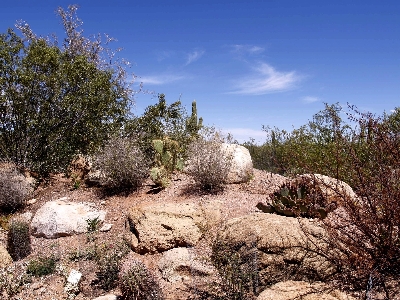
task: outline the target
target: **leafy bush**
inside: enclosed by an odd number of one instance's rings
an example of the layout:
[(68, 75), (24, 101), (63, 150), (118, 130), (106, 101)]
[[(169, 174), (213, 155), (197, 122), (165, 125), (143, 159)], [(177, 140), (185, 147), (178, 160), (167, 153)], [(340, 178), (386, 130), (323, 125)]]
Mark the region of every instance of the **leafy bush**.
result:
[(223, 140), (218, 135), (214, 134), (209, 138), (200, 137), (189, 145), (188, 150), (188, 165), (186, 170), (189, 175), (191, 175), (198, 185), (205, 190), (216, 190), (222, 187), (225, 182), (226, 182), (231, 164), (232, 158), (226, 155), (221, 146)]
[(16, 261), (26, 257), (31, 253), (31, 245), (30, 228), (29, 224), (25, 221), (21, 220), (12, 220), (9, 226), (9, 229), (7, 235), (7, 249), (14, 261)]
[(0, 211), (12, 212), (24, 206), (26, 200), (29, 195), (32, 191), (32, 187), (26, 180), (24, 176), (18, 171), (16, 167), (11, 164), (3, 164), (0, 168)]
[(79, 152), (83, 154), (91, 153), (98, 148), (111, 133), (120, 128), (121, 124), (127, 116), (132, 102), (132, 92), (126, 80), (126, 72), (124, 66), (112, 57), (115, 53), (104, 45), (99, 36), (95, 41), (84, 37), (81, 28), (82, 23), (76, 16), (77, 6), (69, 6), (68, 11), (58, 8), (58, 14), (62, 20), (66, 36), (63, 43), (58, 44), (57, 39), (36, 36), (27, 23), (19, 23), (16, 27), (22, 31), (23, 37), (19, 37), (10, 28), (6, 34), (0, 34), (0, 112), (0, 158), (5, 158), (46, 176), (51, 172), (65, 171), (73, 156)]
[(127, 300), (131, 299), (144, 300), (160, 300), (164, 299), (161, 289), (158, 283), (155, 278), (150, 272), (147, 268), (142, 262), (134, 260), (123, 267), (125, 268), (120, 272), (119, 281), (119, 286), (122, 294), (122, 298)]
[(54, 273), (56, 268), (56, 263), (57, 259), (53, 256), (49, 257), (39, 257), (30, 261), (29, 262), (27, 268), (27, 273), (37, 277), (48, 275)]
[(102, 151), (95, 156), (94, 167), (99, 170), (104, 176), (103, 183), (111, 188), (132, 188), (136, 189), (141, 186), (144, 180), (148, 177), (149, 163), (144, 155), (137, 145), (136, 140), (129, 138), (114, 137), (109, 140)]

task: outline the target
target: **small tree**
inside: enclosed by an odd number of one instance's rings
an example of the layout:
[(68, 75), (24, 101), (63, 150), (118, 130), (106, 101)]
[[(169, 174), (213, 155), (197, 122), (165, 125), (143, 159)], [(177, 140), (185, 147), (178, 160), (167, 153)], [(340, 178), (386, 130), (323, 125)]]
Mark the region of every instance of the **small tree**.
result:
[(122, 63), (111, 61), (113, 54), (108, 55), (99, 37), (93, 41), (84, 37), (80, 28), (81, 22), (76, 16), (77, 6), (70, 6), (67, 12), (59, 8), (58, 13), (62, 19), (66, 36), (61, 48), (56, 40), (36, 36), (27, 24), (21, 22), (16, 26), (22, 31), (24, 38), (18, 37), (12, 30), (0, 35), (0, 157), (11, 160), (18, 165), (30, 168), (43, 174), (56, 171), (64, 171), (73, 156), (77, 153), (87, 154), (97, 149), (110, 134), (120, 128), (129, 111), (133, 94), (126, 80), (126, 73)]

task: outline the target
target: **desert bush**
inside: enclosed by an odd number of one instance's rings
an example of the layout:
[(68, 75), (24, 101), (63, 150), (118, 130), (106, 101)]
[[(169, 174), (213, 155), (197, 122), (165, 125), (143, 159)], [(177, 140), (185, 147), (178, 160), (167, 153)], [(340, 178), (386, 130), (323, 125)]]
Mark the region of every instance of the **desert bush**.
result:
[(210, 136), (204, 135), (191, 143), (188, 148), (188, 159), (186, 171), (189, 175), (191, 175), (197, 184), (204, 190), (217, 190), (222, 188), (227, 179), (231, 165), (232, 158), (226, 155), (221, 146), (223, 140), (220, 135), (213, 133)]
[(98, 169), (104, 175), (103, 184), (111, 188), (131, 188), (136, 189), (141, 186), (144, 180), (148, 177), (149, 163), (144, 155), (137, 145), (136, 140), (129, 138), (113, 137), (108, 141), (103, 150), (96, 155), (94, 163), (94, 168)]
[(51, 257), (39, 257), (35, 259), (30, 260), (27, 266), (27, 273), (37, 277), (48, 275), (54, 273), (56, 269), (56, 265), (57, 259), (53, 256), (49, 256)]
[(107, 291), (110, 290), (116, 286), (118, 281), (118, 278), (121, 266), (121, 261), (125, 256), (128, 253), (129, 249), (125, 241), (120, 243), (111, 244), (107, 245), (105, 244), (95, 247), (95, 253), (94, 258), (96, 262), (98, 269), (96, 273), (97, 280), (97, 284), (103, 289)]
[(30, 254), (32, 249), (31, 248), (30, 226), (26, 221), (20, 220), (15, 219), (10, 222), (9, 229), (7, 235), (7, 249), (14, 261), (20, 260), (20, 259), (24, 258)]
[(26, 285), (32, 282), (32, 276), (26, 273), (26, 264), (22, 262), (17, 262), (12, 265), (8, 267), (0, 269), (0, 296), (2, 296), (2, 299), (12, 299), (11, 297), (19, 293), (24, 285)]
[(16, 167), (11, 164), (4, 164), (0, 169), (0, 211), (13, 212), (22, 207), (23, 207), (27, 198), (32, 191), (32, 187), (26, 180), (24, 176), (18, 171)]
[(122, 295), (122, 299), (129, 300), (129, 299), (146, 300), (160, 300), (164, 299), (160, 286), (155, 278), (144, 264), (139, 261), (135, 260), (125, 264), (119, 276), (119, 285)]
[(258, 292), (258, 286), (259, 274), (257, 258), (257, 249), (255, 245), (243, 243), (233, 243), (217, 237), (212, 245), (211, 262), (218, 271), (220, 279), (217, 288), (220, 292), (218, 296), (214, 296), (213, 299), (224, 300), (232, 300), (255, 299)]

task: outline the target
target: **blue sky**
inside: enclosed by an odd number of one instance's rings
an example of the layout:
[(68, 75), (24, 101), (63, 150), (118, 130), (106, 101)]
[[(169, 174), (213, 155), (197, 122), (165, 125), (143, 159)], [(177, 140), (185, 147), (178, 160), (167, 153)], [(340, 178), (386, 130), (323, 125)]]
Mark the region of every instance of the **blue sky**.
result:
[[(139, 76), (138, 81), (144, 82), (144, 88), (156, 93), (165, 93), (169, 103), (180, 99), (189, 111), (192, 100), (197, 100), (199, 116), (204, 118), (205, 123), (230, 132), (241, 142), (251, 137), (261, 141), (266, 137), (261, 125), (275, 126), (287, 130), (304, 124), (327, 103), (355, 104), (362, 110), (379, 114), (387, 112), (400, 105), (400, 1), (340, 0), (331, 1), (291, 0), (255, 1), (216, 1), (160, 1), (156, 0), (136, 1), (103, 1), (15, 0), (3, 2), (0, 11), (0, 28), (3, 33), (18, 20), (25, 20), (38, 35), (46, 35), (54, 33), (62, 37), (62, 28), (60, 20), (54, 12), (58, 6), (65, 8), (70, 4), (79, 4), (78, 17), (82, 19), (85, 37), (98, 33), (106, 33), (118, 40), (113, 46), (125, 49), (119, 54), (132, 63), (131, 73)], [(134, 113), (140, 115), (148, 105), (156, 103), (157, 99), (153, 95), (137, 95)]]

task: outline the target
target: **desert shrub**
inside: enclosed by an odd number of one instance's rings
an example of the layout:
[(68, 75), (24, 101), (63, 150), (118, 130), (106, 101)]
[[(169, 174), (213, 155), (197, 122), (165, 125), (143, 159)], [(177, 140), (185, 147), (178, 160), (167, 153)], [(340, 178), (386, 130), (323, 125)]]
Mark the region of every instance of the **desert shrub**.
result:
[(56, 269), (56, 265), (57, 259), (53, 256), (49, 256), (51, 257), (39, 257), (36, 259), (30, 260), (27, 266), (27, 273), (37, 277), (48, 275), (54, 273)]
[(245, 242), (239, 243), (234, 243), (218, 238), (212, 244), (211, 262), (218, 271), (220, 279), (218, 283), (217, 289), (220, 290), (219, 295), (212, 297), (221, 300), (230, 300), (255, 299), (258, 292), (258, 286), (259, 274), (257, 258), (257, 248), (252, 243), (246, 244)]
[(146, 300), (159, 300), (164, 299), (160, 286), (155, 278), (148, 269), (142, 262), (134, 260), (126, 264), (121, 272), (119, 276), (119, 285), (122, 295), (122, 299), (129, 300), (129, 299)]
[(25, 221), (21, 220), (13, 220), (10, 222), (9, 229), (7, 235), (7, 249), (14, 261), (20, 260), (25, 257), (31, 253), (31, 245), (30, 228), (29, 224)]
[(11, 212), (15, 211), (23, 206), (32, 189), (31, 185), (27, 182), (24, 176), (18, 171), (16, 167), (11, 164), (4, 164), (0, 169), (0, 211)]
[(129, 249), (126, 242), (113, 244), (96, 246), (94, 259), (95, 259), (98, 269), (96, 273), (97, 280), (97, 284), (104, 290), (109, 291), (117, 285), (118, 279), (119, 274), (121, 266), (121, 261), (127, 253), (128, 253)]
[(232, 158), (226, 155), (221, 146), (223, 139), (217, 134), (212, 134), (210, 137), (204, 136), (197, 139), (190, 144), (188, 148), (188, 165), (186, 170), (188, 174), (192, 176), (196, 183), (204, 190), (216, 190), (222, 187), (227, 179), (231, 165)]
[(23, 286), (28, 284), (32, 282), (32, 276), (26, 273), (26, 264), (22, 262), (17, 262), (6, 268), (0, 268), (0, 296), (2, 296), (2, 299), (12, 299), (11, 297), (19, 293), (23, 287)]
[(148, 177), (149, 165), (148, 161), (138, 146), (135, 139), (117, 137), (113, 137), (108, 141), (103, 150), (96, 155), (94, 163), (94, 167), (99, 170), (103, 175), (103, 184), (104, 184), (111, 188), (131, 188), (136, 189), (141, 186), (144, 180)]

